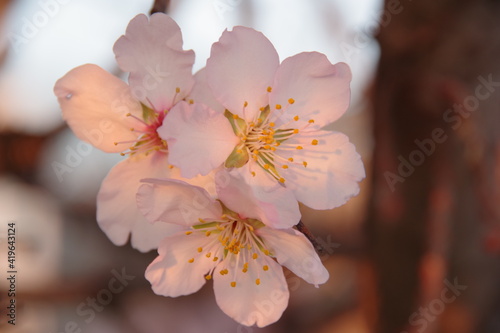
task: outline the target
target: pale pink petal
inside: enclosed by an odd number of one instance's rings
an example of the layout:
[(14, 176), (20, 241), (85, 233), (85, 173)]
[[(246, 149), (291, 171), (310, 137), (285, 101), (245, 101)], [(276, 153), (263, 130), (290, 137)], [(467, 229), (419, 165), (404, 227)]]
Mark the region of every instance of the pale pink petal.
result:
[[(222, 311), (239, 323), (246, 326), (256, 325), (262, 327), (272, 324), (278, 320), (288, 305), (289, 295), (288, 287), (281, 266), (268, 256), (261, 255), (258, 260), (251, 259), (248, 261), (249, 267), (246, 273), (242, 272), (244, 261), (240, 259), (237, 263), (234, 258), (231, 260), (226, 259), (217, 267), (214, 276), (214, 290), (217, 303)], [(230, 272), (224, 275), (218, 274), (218, 271), (226, 268)], [(270, 268), (266, 271), (262, 270), (265, 264)], [(235, 288), (231, 286), (231, 282), (236, 282)], [(255, 283), (257, 279), (260, 279), (260, 284)]]
[[(295, 116), (299, 116), (299, 120), (293, 125), (301, 127), (306, 124), (312, 119), (314, 123), (311, 127), (320, 128), (336, 120), (346, 112), (350, 102), (350, 89), (351, 73), (348, 65), (344, 63), (339, 63), (332, 65), (325, 55), (315, 52), (305, 52), (285, 59), (277, 70), (273, 89), (269, 97), (271, 110), (278, 104), (282, 106), (283, 114), (276, 122), (277, 127), (292, 120)], [(291, 105), (289, 99), (294, 99)]]
[(123, 245), (128, 241), (130, 234), (132, 247), (144, 252), (157, 248), (163, 238), (179, 230), (178, 226), (166, 225), (151, 226), (138, 209), (136, 202), (136, 194), (140, 184), (140, 179), (144, 177), (171, 177), (179, 173), (176, 169), (168, 169), (166, 154), (156, 153), (147, 157), (137, 158), (128, 158), (115, 166), (103, 181), (97, 197), (97, 220), (100, 227), (115, 245)]
[(63, 117), (78, 138), (89, 143), (106, 152), (123, 152), (123, 146), (113, 144), (116, 142), (134, 140), (138, 137), (137, 133), (132, 132), (130, 128), (142, 129), (142, 124), (131, 117), (127, 117), (128, 112), (141, 118), (142, 110), (140, 103), (133, 99), (128, 86), (124, 82), (94, 64), (86, 64), (72, 70), (56, 82), (54, 90), (62, 110)]
[(137, 202), (139, 209), (150, 222), (160, 222), (176, 224), (186, 226), (191, 226), (195, 224), (199, 224), (199, 218), (220, 218), (222, 214), (222, 209), (218, 201), (212, 198), (208, 192), (203, 188), (191, 185), (183, 181), (174, 179), (144, 179), (137, 193)]
[[(230, 111), (248, 120), (253, 120), (260, 108), (268, 105), (268, 87), (272, 86), (274, 74), (279, 65), (279, 57), (271, 42), (261, 33), (249, 28), (237, 26), (231, 31), (224, 31), (219, 41), (212, 46), (211, 54), (206, 66), (208, 82), (217, 100), (221, 103)], [(246, 101), (248, 105), (244, 107)]]
[[(146, 278), (152, 284), (152, 288), (155, 294), (172, 297), (176, 297), (193, 293), (199, 290), (206, 282), (204, 275), (210, 271), (216, 264), (213, 260), (198, 252), (197, 248), (205, 245), (211, 240), (201, 233), (195, 233), (188, 235), (181, 233), (180, 234), (164, 239), (159, 248), (159, 255), (148, 267), (145, 274)], [(193, 262), (189, 261), (194, 258)]]
[(203, 68), (194, 75), (195, 83), (191, 91), (190, 95), (186, 99), (197, 103), (201, 103), (206, 105), (216, 112), (224, 113), (225, 109), (223, 105), (218, 102), (215, 98), (209, 86), (207, 81), (206, 68)]
[(163, 139), (167, 141), (169, 149), (169, 160), (171, 164), (180, 168), (183, 177), (190, 178), (198, 174), (206, 175), (211, 171), (223, 164), (240, 140), (234, 133), (230, 123), (226, 117), (222, 114), (212, 110), (203, 104), (196, 103), (191, 105), (185, 102), (179, 102), (167, 115), (162, 126), (158, 128), (158, 133)]
[[(133, 96), (144, 104), (158, 111), (170, 109), (172, 105), (188, 95), (194, 83), (192, 68), (194, 61), (194, 51), (182, 51), (182, 39), (179, 27), (170, 17), (161, 13), (151, 15), (149, 20), (143, 13), (131, 20), (124, 36), (120, 37), (115, 44), (113, 49), (115, 53), (117, 62), (122, 70), (130, 73), (129, 82)], [(177, 94), (176, 90), (181, 90)]]
[(329, 279), (329, 274), (310, 242), (303, 234), (293, 229), (283, 230), (278, 230), (265, 227), (256, 230), (256, 234), (262, 237), (268, 248), (279, 263), (289, 269), (298, 276), (307, 282), (316, 286), (324, 283)]
[(270, 188), (256, 184), (250, 185), (246, 183), (244, 178), (237, 172), (228, 172), (224, 170), (218, 173), (216, 183), (218, 196), (225, 206), (236, 212), (243, 218), (256, 218), (272, 228), (288, 228), (297, 224), (300, 220), (301, 216), (298, 204), (293, 192), (281, 186), (278, 182), (274, 182), (274, 186)]
[[(297, 135), (286, 141), (280, 147), (287, 145), (294, 147), (301, 145), (303, 149), (292, 149), (288, 151), (276, 151), (284, 158), (292, 157), (294, 162), (288, 164), (289, 168), (281, 171), (285, 181), (285, 185), (294, 192), (297, 200), (314, 209), (329, 209), (337, 207), (343, 204), (350, 198), (359, 193), (359, 182), (365, 177), (365, 173), (362, 161), (354, 146), (344, 134), (336, 132), (314, 131), (314, 132)], [(318, 140), (317, 146), (310, 143), (314, 140)], [(307, 162), (307, 167), (304, 167), (303, 162)]]

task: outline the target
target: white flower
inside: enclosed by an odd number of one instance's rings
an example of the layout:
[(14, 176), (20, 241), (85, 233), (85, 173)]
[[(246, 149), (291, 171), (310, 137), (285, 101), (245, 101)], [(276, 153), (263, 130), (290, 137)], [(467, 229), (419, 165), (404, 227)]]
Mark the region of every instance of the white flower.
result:
[[(216, 178), (218, 200), (213, 199), (203, 188), (193, 186), (178, 180), (147, 180), (139, 189), (137, 197), (140, 209), (150, 221), (157, 224), (172, 223), (184, 226), (185, 231), (165, 238), (158, 248), (159, 255), (146, 269), (146, 277), (151, 283), (155, 293), (166, 296), (175, 297), (196, 292), (209, 280), (213, 279), (217, 304), (225, 313), (241, 324), (250, 326), (255, 324), (260, 327), (268, 325), (278, 320), (288, 304), (289, 292), (281, 265), (285, 266), (311, 284), (318, 285), (327, 281), (328, 274), (307, 238), (291, 227), (299, 222), (300, 216), (297, 203), (292, 193), (279, 186), (272, 194), (264, 193), (265, 201), (258, 199), (246, 184), (220, 171)], [(171, 193), (176, 193), (176, 201), (162, 199)]]
[(111, 170), (102, 184), (97, 199), (97, 220), (101, 228), (115, 245), (124, 245), (131, 235), (131, 246), (142, 251), (148, 251), (157, 247), (160, 240), (178, 229), (167, 225), (152, 225), (146, 222), (136, 205), (135, 196), (141, 178), (150, 177), (161, 177), (180, 178), (179, 170), (169, 167), (167, 160), (168, 149), (165, 141), (158, 136), (157, 129), (162, 123), (167, 112), (177, 103), (187, 97), (193, 86), (192, 66), (194, 62), (194, 51), (183, 51), (181, 31), (175, 22), (165, 14), (154, 14), (149, 18), (141, 14), (132, 19), (127, 28), (126, 34), (118, 39), (114, 46), (114, 51), (119, 65), (122, 70), (129, 73), (129, 85), (96, 65), (87, 64), (76, 68), (69, 72), (56, 83), (54, 90), (62, 109), (63, 116), (77, 137), (106, 152), (128, 155), (127, 159), (119, 163)]
[(279, 183), (293, 192), (297, 200), (314, 209), (329, 209), (342, 205), (351, 197), (359, 192), (358, 184), (365, 176), (362, 160), (344, 134), (322, 130), (323, 127), (338, 119), (349, 106), (351, 71), (345, 63), (331, 64), (325, 55), (315, 52), (301, 53), (286, 59), (280, 64), (277, 52), (264, 35), (250, 28), (235, 27), (233, 31), (225, 31), (218, 42), (214, 44), (206, 68), (206, 86), (215, 96), (207, 102), (195, 100), (193, 104), (182, 102), (175, 106), (167, 116), (167, 121), (158, 130), (161, 137), (167, 141), (170, 148), (170, 162), (180, 168), (183, 176), (189, 178), (199, 174), (206, 174), (216, 167), (222, 165), (243, 177), (255, 189)]

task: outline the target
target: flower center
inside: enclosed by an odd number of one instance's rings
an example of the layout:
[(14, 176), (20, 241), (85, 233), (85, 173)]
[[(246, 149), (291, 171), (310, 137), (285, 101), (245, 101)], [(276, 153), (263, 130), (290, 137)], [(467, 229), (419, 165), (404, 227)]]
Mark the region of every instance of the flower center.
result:
[(140, 129), (131, 128), (131, 131), (139, 134), (136, 140), (116, 142), (113, 144), (118, 145), (125, 144), (129, 147), (121, 153), (122, 156), (126, 155), (143, 154), (147, 156), (152, 152), (159, 151), (167, 152), (168, 150), (167, 144), (165, 140), (161, 139), (157, 132), (158, 127), (161, 126), (164, 119), (168, 111), (155, 111), (151, 109), (143, 104), (142, 103), (143, 113), (142, 119), (129, 113), (125, 116), (131, 117), (137, 121)]
[(261, 264), (261, 257), (272, 255), (261, 238), (255, 234), (255, 230), (264, 226), (263, 222), (253, 219), (244, 219), (235, 213), (223, 206), (224, 212), (219, 219), (207, 219), (199, 218), (200, 223), (192, 226), (192, 230), (184, 232), (188, 236), (194, 233), (203, 233), (208, 239), (197, 248), (194, 256), (187, 261), (193, 263), (198, 260), (212, 260), (219, 263), (205, 276), (207, 280), (211, 279), (217, 268), (219, 274), (232, 276), (230, 284), (233, 288), (237, 286), (238, 274), (245, 274), (250, 270), (254, 270), (256, 277), (255, 281), (256, 285), (261, 285), (261, 273), (267, 271), (270, 267)]
[[(316, 146), (319, 142), (316, 138), (301, 144), (291, 143), (287, 140), (301, 133), (315, 121), (311, 118), (303, 126), (296, 126), (299, 122), (299, 116), (297, 115), (287, 122), (280, 122), (280, 126), (276, 126), (276, 123), (290, 105), (295, 103), (294, 99), (290, 98), (287, 105), (283, 106), (279, 104), (275, 105), (272, 109), (269, 105), (260, 109), (254, 120), (249, 122), (232, 113), (228, 109), (224, 112), (231, 124), (234, 132), (241, 140), (227, 159), (225, 163), (225, 167), (243, 167), (251, 158), (265, 171), (278, 181), (284, 184), (285, 180), (280, 173), (279, 169), (288, 169), (290, 165), (298, 165), (306, 168), (308, 164), (307, 160), (295, 161), (292, 151), (305, 149), (309, 145)], [(248, 103), (246, 101), (243, 106), (243, 111), (247, 107)], [(250, 170), (254, 177), (256, 171)], [(272, 91), (270, 86), (268, 92)]]

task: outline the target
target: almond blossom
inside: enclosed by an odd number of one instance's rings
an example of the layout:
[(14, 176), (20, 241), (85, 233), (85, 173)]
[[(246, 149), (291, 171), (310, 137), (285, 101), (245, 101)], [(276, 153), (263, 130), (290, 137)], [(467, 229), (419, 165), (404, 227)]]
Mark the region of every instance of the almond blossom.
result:
[(261, 33), (249, 28), (236, 27), (231, 31), (225, 31), (218, 42), (213, 45), (206, 67), (206, 87), (214, 95), (208, 106), (201, 101), (194, 100), (178, 103), (167, 116), (168, 120), (157, 130), (161, 137), (167, 141), (170, 151), (170, 163), (180, 168), (182, 176), (189, 178), (199, 174), (206, 174), (222, 164), (234, 175), (238, 174), (251, 184), (253, 192), (279, 183), (293, 192), (297, 200), (315, 209), (330, 209), (341, 205), (359, 192), (358, 182), (366, 176), (360, 156), (344, 134), (322, 130), (323, 127), (335, 121), (345, 113), (349, 105), (351, 72), (345, 63), (331, 64), (325, 55), (315, 52), (306, 52), (287, 58), (280, 64), (278, 54), (269, 40)]
[(118, 163), (109, 173), (102, 183), (97, 200), (97, 220), (101, 228), (115, 245), (124, 245), (131, 236), (131, 245), (141, 251), (148, 251), (157, 247), (160, 241), (167, 235), (177, 231), (176, 227), (163, 224), (152, 225), (147, 222), (137, 208), (135, 198), (140, 179), (146, 177), (163, 177), (180, 178), (179, 171), (168, 164), (167, 159), (168, 148), (166, 142), (158, 136), (157, 129), (163, 122), (166, 114), (174, 105), (188, 96), (195, 82), (192, 73), (192, 66), (194, 62), (194, 51), (183, 51), (181, 32), (177, 24), (167, 15), (158, 13), (149, 18), (142, 14), (131, 20), (124, 35), (119, 38), (113, 48), (119, 67), (125, 72), (129, 72), (128, 84), (96, 65), (88, 64), (75, 68), (69, 72), (56, 83), (54, 91), (59, 101), (64, 118), (77, 137), (106, 152), (113, 153), (120, 153), (128, 158)]
[[(219, 171), (216, 178), (217, 200), (213, 198), (203, 189), (179, 180), (146, 179), (139, 189), (137, 196), (138, 205), (149, 221), (159, 224), (173, 223), (184, 227), (184, 231), (165, 238), (158, 248), (159, 255), (146, 269), (146, 278), (151, 282), (153, 290), (156, 294), (173, 297), (190, 294), (199, 290), (208, 280), (212, 280), (217, 303), (222, 311), (241, 324), (248, 326), (256, 325), (262, 327), (279, 320), (288, 303), (289, 293), (281, 264), (306, 281), (317, 286), (327, 281), (329, 275), (312, 246), (305, 236), (291, 227), (299, 222), (300, 216), (297, 202), (292, 193), (279, 186), (270, 194), (264, 194), (264, 199), (256, 197), (244, 182)], [(172, 192), (176, 192), (176, 201), (167, 199)]]

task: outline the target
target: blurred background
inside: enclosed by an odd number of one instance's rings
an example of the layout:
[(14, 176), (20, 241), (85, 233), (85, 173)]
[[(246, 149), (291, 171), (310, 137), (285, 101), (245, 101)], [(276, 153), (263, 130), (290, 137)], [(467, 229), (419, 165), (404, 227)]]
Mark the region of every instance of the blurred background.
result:
[[(169, 0), (167, 11), (181, 27), (185, 48), (196, 51), (195, 71), (204, 66), (212, 45), (224, 30), (240, 24), (262, 31), (274, 44), (282, 60), (301, 51), (318, 51), (327, 55), (331, 62), (347, 62), (353, 71), (352, 102), (348, 113), (329, 128), (347, 134), (363, 158), (368, 173), (358, 196), (333, 211), (314, 211), (302, 206), (303, 220), (324, 247), (321, 258), (331, 275), (329, 282), (317, 289), (286, 271), (291, 294), (290, 305), (279, 322), (262, 329), (241, 327), (223, 314), (216, 305), (210, 282), (196, 295), (172, 299), (154, 295), (144, 277), (144, 269), (156, 256), (155, 251), (140, 253), (129, 246), (115, 247), (100, 230), (95, 220), (95, 198), (103, 177), (120, 158), (83, 145), (64, 124), (53, 90), (54, 82), (72, 68), (85, 63), (94, 63), (121, 77), (112, 52), (113, 43), (124, 32), (129, 20), (139, 13), (149, 13), (154, 1), (138, 0), (0, 0), (0, 332), (166, 333), (231, 332), (450, 333), (500, 333), (500, 157), (499, 138), (500, 108), (500, 1), (492, 0), (416, 0), (301, 1), (297, 0)], [(6, 324), (8, 318), (7, 229), (9, 223), (16, 223), (17, 313), (16, 326)], [(110, 280), (126, 273), (121, 291), (110, 293)]]

